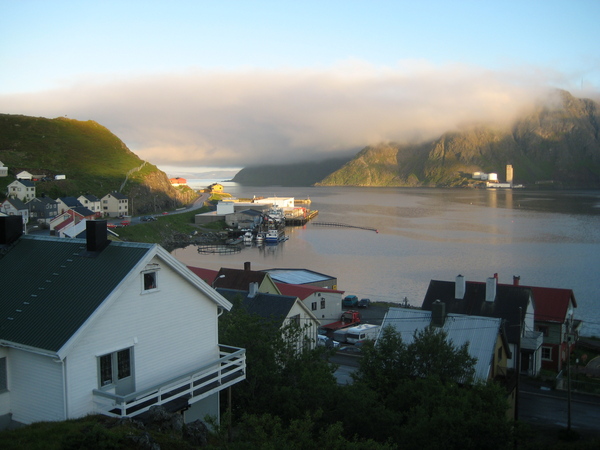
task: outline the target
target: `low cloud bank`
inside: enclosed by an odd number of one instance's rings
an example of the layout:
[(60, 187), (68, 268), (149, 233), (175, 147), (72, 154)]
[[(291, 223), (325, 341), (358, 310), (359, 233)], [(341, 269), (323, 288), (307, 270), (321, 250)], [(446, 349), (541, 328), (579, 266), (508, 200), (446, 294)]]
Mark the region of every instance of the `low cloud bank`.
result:
[(118, 136), (140, 157), (158, 165), (182, 166), (241, 167), (266, 163), (285, 163), (326, 158), (384, 141), (404, 142), (433, 138), (446, 131), (474, 121), (507, 122), (550, 87), (565, 84), (561, 74), (522, 68), (514, 71), (496, 72), (460, 65), (434, 67), (419, 61), (404, 62), (396, 67), (376, 67), (357, 61), (349, 61), (335, 67), (324, 69), (253, 70), (222, 72), (191, 70), (185, 73), (156, 75), (106, 81), (78, 80), (69, 86), (51, 91), (25, 94), (0, 95), (0, 104), (4, 113), (49, 117), (66, 116), (80, 120), (93, 120), (105, 126)]

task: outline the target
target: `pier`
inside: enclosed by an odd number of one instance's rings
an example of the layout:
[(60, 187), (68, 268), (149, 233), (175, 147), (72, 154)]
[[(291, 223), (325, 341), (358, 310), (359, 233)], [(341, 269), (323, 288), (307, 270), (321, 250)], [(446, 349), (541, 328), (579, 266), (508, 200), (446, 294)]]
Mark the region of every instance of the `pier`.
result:
[(350, 228), (366, 230), (371, 231), (378, 233), (378, 229), (368, 227), (356, 226), (348, 224), (341, 223), (327, 222), (313, 222), (313, 225), (324, 226), (337, 227)]
[(304, 225), (318, 215), (318, 210), (310, 210), (305, 216), (301, 216), (291, 217), (286, 216), (285, 221), (286, 225), (293, 226), (302, 226)]

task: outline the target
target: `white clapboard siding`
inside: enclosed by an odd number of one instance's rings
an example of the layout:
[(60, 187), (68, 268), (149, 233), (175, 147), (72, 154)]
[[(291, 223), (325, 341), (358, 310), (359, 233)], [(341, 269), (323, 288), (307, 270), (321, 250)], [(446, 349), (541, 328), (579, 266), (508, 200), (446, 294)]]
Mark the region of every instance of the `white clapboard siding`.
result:
[(62, 364), (50, 357), (38, 355), (34, 353), (11, 349), (9, 363), (12, 420), (27, 424), (34, 422), (61, 420), (65, 420), (63, 389)]
[(134, 274), (118, 298), (100, 316), (96, 318), (79, 338), (67, 357), (69, 417), (78, 417), (93, 411), (93, 389), (98, 389), (98, 356), (133, 346), (133, 366), (136, 390), (142, 390), (191, 371), (219, 358), (217, 319), (217, 305), (182, 277), (159, 260), (154, 259), (161, 266), (158, 275), (158, 290), (151, 293), (142, 293), (141, 273)]

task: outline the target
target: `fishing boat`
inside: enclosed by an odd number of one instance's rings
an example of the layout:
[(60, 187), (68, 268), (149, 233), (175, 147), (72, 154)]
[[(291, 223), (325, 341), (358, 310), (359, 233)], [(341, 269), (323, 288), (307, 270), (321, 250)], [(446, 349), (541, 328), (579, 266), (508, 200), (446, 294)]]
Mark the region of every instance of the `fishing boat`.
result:
[(258, 245), (262, 245), (264, 240), (264, 234), (259, 232), (256, 237), (256, 244)]
[(279, 231), (276, 229), (269, 229), (265, 237), (265, 242), (271, 244), (275, 244), (279, 242)]
[(253, 240), (253, 234), (249, 231), (248, 231), (244, 234), (243, 239), (244, 243), (247, 245), (251, 245)]

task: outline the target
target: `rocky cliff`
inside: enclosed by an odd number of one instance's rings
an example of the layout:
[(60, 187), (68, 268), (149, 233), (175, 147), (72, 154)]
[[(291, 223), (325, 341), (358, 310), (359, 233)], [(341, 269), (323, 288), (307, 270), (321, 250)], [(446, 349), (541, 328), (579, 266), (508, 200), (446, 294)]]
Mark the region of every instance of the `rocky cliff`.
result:
[(600, 188), (600, 105), (592, 100), (576, 98), (566, 91), (556, 91), (551, 98), (539, 103), (508, 126), (481, 124), (446, 133), (437, 139), (419, 144), (405, 145), (394, 143), (381, 144), (367, 147), (357, 154), (355, 158), (322, 180), (318, 185), (393, 186), (464, 186), (470, 184), (472, 172), (498, 173), (502, 182), (507, 164), (514, 165), (514, 182), (531, 186), (550, 185), (567, 188)]

